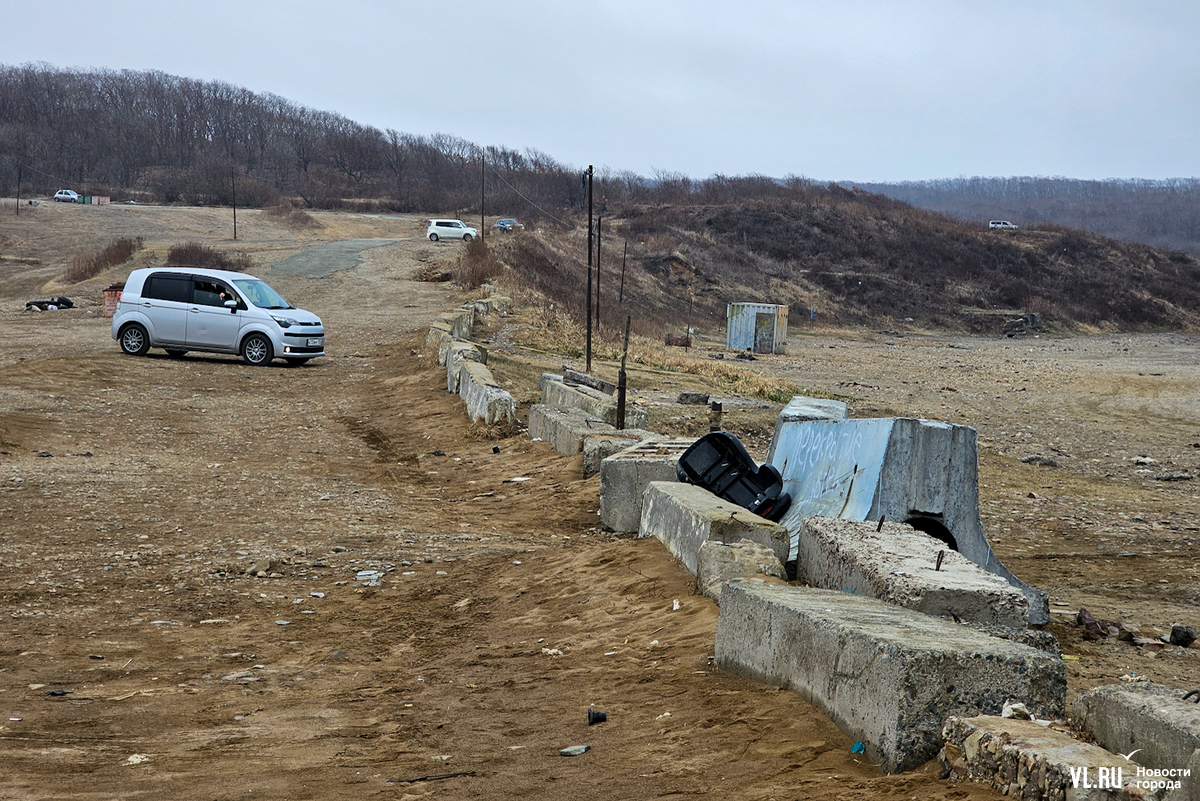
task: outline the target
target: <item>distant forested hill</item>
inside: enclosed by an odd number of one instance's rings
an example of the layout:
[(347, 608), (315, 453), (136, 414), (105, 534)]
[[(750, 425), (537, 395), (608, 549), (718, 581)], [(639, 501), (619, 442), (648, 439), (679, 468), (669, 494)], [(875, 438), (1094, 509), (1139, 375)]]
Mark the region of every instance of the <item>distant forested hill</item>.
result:
[(1148, 244), (1161, 249), (1182, 250), (1200, 256), (1200, 178), (1157, 180), (1119, 180), (1087, 181), (1064, 178), (1028, 177), (996, 178), (974, 177), (899, 183), (863, 183), (854, 185), (930, 210), (946, 213), (967, 221), (985, 223), (991, 219), (1006, 219), (1021, 225), (1049, 223), (1083, 229), (1109, 237)]

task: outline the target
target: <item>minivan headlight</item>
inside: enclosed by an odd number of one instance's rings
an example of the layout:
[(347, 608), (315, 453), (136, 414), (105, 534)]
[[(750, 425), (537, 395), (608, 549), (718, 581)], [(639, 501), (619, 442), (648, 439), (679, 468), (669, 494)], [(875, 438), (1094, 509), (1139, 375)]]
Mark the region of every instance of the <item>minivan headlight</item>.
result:
[(281, 327), (286, 329), (293, 325), (298, 325), (298, 321), (293, 318), (272, 315), (272, 319), (276, 321)]

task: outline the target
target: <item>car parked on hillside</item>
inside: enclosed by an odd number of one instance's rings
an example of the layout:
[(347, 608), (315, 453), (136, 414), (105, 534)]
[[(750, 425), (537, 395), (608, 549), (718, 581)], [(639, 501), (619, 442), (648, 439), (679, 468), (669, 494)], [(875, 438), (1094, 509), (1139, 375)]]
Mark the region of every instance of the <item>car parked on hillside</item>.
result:
[(519, 230), (523, 230), (525, 226), (515, 219), (509, 218), (499, 219), (493, 226), (493, 229), (503, 233), (512, 233)]
[(256, 277), (242, 273), (183, 266), (137, 269), (132, 271), (119, 298), (112, 322), (112, 336), (126, 354), (142, 356), (152, 347), (163, 348), (173, 357), (181, 357), (189, 350), (240, 355), (250, 365), (268, 365), (276, 356), (295, 366), (324, 354), (325, 331), (319, 316), (293, 307), (266, 283)]
[(63, 202), (78, 203), (80, 198), (79, 194), (73, 190), (65, 189), (57, 191), (53, 199), (57, 202)]
[(1002, 229), (1017, 230), (1018, 226), (1011, 222), (1006, 220), (991, 220), (989, 223), (989, 229)]
[(468, 242), (477, 235), (477, 229), (468, 226), (460, 220), (454, 219), (432, 219), (427, 230), (427, 237), (435, 243), (441, 239), (461, 239)]

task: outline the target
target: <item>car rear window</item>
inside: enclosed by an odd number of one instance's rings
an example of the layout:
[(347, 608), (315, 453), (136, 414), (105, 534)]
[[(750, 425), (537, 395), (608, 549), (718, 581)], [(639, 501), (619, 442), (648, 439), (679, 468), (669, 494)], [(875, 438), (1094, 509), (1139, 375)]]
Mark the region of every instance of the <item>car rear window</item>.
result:
[(143, 297), (154, 299), (181, 302), (185, 303), (192, 302), (192, 295), (193, 283), (191, 277), (169, 274), (155, 274), (148, 278), (143, 293)]

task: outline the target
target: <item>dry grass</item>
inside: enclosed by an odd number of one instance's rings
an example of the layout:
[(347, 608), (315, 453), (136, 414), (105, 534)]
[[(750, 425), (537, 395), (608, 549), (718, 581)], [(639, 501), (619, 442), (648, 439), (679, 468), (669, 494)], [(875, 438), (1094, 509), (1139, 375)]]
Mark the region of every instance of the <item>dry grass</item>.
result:
[(296, 208), (293, 203), (285, 198), (278, 198), (276, 201), (266, 207), (265, 211), (268, 216), (294, 229), (306, 229), (320, 227), (321, 223), (312, 216), (302, 209)]
[(108, 245), (92, 253), (76, 255), (61, 279), (68, 284), (74, 284), (96, 276), (108, 269), (125, 263), (139, 250), (143, 247), (143, 238), (139, 237), (120, 237), (112, 239)]
[(492, 255), (482, 237), (476, 237), (466, 243), (463, 254), (452, 271), (455, 280), (467, 290), (473, 290), (478, 288), (501, 272), (501, 266)]

